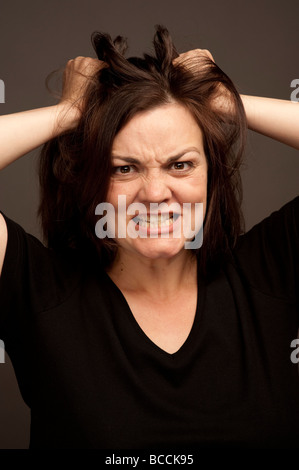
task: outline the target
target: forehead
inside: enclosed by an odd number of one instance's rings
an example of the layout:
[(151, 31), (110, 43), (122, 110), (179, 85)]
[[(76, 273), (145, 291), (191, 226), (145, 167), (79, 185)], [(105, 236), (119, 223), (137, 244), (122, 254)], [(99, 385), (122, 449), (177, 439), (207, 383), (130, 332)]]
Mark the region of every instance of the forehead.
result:
[(195, 147), (203, 154), (203, 135), (201, 129), (188, 109), (177, 103), (171, 103), (137, 114), (124, 126), (116, 136), (113, 143), (112, 152), (112, 156), (120, 156), (124, 155), (139, 158), (167, 156), (188, 147)]

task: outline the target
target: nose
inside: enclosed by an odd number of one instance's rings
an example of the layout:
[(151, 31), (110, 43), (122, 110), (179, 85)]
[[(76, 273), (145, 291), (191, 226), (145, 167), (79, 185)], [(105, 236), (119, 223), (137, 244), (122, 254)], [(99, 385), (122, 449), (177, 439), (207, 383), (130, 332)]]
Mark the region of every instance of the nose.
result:
[(157, 203), (166, 202), (170, 200), (172, 196), (172, 191), (170, 187), (165, 178), (156, 175), (152, 175), (142, 181), (142, 185), (139, 192), (139, 198), (140, 202), (145, 203), (149, 203), (153, 202)]

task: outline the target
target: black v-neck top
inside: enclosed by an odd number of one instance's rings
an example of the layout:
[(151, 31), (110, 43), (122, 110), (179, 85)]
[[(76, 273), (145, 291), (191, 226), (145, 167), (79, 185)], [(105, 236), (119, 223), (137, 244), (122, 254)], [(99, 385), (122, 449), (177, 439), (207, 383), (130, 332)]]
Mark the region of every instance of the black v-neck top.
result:
[(176, 357), (183, 354), (185, 350), (189, 348), (189, 343), (192, 343), (194, 336), (197, 342), (200, 323), (200, 316), (203, 309), (205, 292), (202, 278), (198, 278), (197, 295), (196, 309), (192, 327), (186, 340), (176, 353), (169, 353), (158, 346), (150, 339), (142, 329), (136, 320), (125, 297), (121, 291), (108, 275), (104, 272), (105, 277), (114, 295), (118, 300), (120, 306), (121, 304), (123, 313), (126, 317), (128, 322), (130, 322), (132, 329), (134, 329), (136, 335), (140, 336), (143, 341), (147, 342), (150, 348), (157, 351), (160, 354), (171, 358), (171, 360)]
[(0, 285), (0, 336), (12, 361), (23, 398), (31, 409), (31, 448), (127, 449), (180, 448), (299, 448), (299, 379), (298, 375), (299, 345), (297, 355), (294, 345), (299, 325), (298, 304), (298, 219), (299, 197), (266, 219), (240, 238), (232, 255), (210, 281), (204, 281), (199, 275), (197, 310), (189, 337), (177, 352), (169, 354), (151, 341), (137, 323), (122, 293), (99, 264), (80, 263), (73, 257), (63, 257), (48, 249), (7, 217), (8, 243)]

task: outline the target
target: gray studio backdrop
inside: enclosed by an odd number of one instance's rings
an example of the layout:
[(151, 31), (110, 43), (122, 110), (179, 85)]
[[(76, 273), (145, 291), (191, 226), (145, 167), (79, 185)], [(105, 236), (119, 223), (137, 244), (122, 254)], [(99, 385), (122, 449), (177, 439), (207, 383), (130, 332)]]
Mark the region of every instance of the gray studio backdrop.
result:
[[(0, 79), (5, 85), (5, 103), (0, 103), (0, 115), (50, 105), (55, 102), (45, 89), (45, 78), (50, 72), (64, 65), (69, 59), (80, 55), (94, 56), (90, 41), (90, 34), (96, 30), (108, 32), (114, 37), (119, 34), (127, 36), (130, 42), (129, 55), (139, 55), (152, 49), (151, 43), (154, 32), (154, 25), (160, 23), (168, 27), (175, 41), (178, 50), (182, 52), (194, 48), (206, 48), (211, 51), (217, 63), (234, 81), (240, 93), (285, 99), (290, 99), (292, 80), (299, 78), (298, 48), (299, 0), (240, 1), (164, 0), (137, 1), (119, 0), (53, 0), (49, 1), (35, 0), (0, 0)], [(299, 152), (267, 138), (249, 133), (246, 163), (243, 170), (244, 194), (244, 207), (247, 229), (298, 194)], [(1, 210), (35, 236), (40, 237), (36, 213), (38, 202), (38, 188), (36, 165), (39, 154), (38, 149), (0, 172), (0, 196)], [(10, 360), (6, 354), (6, 362), (0, 364), (0, 448), (28, 448), (30, 419), (28, 409), (21, 399)]]

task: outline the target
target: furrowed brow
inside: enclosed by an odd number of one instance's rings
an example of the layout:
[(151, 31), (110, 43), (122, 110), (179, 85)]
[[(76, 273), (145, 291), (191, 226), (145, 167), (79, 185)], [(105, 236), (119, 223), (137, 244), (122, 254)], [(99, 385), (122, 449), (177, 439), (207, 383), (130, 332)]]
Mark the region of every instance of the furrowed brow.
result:
[(120, 156), (116, 155), (112, 155), (112, 159), (114, 160), (115, 159), (121, 160), (127, 163), (138, 164), (140, 164), (140, 161), (137, 159), (132, 157)]
[[(192, 147), (185, 149), (177, 155), (168, 158), (165, 164), (169, 164), (174, 162), (178, 160), (183, 157), (186, 153), (193, 152), (200, 153), (198, 149), (195, 147)], [(126, 156), (112, 155), (112, 159), (118, 159), (123, 161), (127, 163), (136, 164), (141, 164), (140, 160), (137, 159), (132, 157)]]

